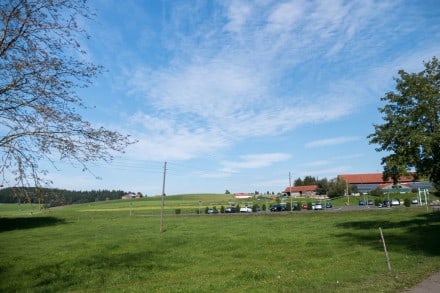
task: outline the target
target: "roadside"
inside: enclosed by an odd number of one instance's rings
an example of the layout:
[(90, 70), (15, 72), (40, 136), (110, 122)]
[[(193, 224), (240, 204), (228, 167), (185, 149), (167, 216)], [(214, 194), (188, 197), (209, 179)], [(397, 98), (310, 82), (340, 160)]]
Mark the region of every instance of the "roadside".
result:
[(406, 290), (403, 292), (418, 293), (423, 293), (440, 292), (440, 272), (437, 272), (414, 287)]

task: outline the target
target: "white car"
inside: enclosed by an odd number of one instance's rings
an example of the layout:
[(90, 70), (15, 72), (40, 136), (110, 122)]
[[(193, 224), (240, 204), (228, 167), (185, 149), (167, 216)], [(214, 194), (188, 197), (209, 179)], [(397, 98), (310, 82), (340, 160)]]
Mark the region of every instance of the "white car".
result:
[(321, 203), (315, 203), (314, 208), (316, 210), (322, 210), (323, 208)]
[(400, 205), (400, 201), (396, 199), (392, 199), (394, 200), (391, 200), (391, 206), (399, 206)]
[(247, 207), (242, 207), (240, 208), (240, 212), (245, 213), (250, 213), (252, 212), (252, 208), (245, 206)]

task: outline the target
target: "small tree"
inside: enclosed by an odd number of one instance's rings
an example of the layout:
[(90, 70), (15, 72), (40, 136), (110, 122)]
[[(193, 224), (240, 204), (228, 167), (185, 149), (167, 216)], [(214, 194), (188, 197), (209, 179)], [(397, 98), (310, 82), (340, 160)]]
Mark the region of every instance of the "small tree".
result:
[(327, 194), (329, 189), (329, 183), (327, 179), (328, 178), (322, 178), (324, 179), (320, 179), (317, 183), (317, 194), (322, 195)]
[(345, 180), (338, 178), (337, 179), (329, 183), (328, 197), (332, 198), (346, 195), (347, 183)]

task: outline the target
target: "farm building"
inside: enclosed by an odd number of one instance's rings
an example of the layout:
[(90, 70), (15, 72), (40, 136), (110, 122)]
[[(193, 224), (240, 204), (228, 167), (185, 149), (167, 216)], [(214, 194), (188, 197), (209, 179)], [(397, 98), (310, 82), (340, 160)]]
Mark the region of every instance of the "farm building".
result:
[(298, 186), (286, 187), (284, 191), (284, 193), (288, 195), (288, 196), (303, 197), (312, 197), (316, 196), (317, 185), (307, 185), (305, 186)]
[(338, 175), (338, 178), (345, 180), (350, 186), (356, 186), (359, 192), (363, 193), (368, 192), (375, 189), (379, 189), (387, 191), (408, 192), (412, 189), (423, 188), (431, 188), (432, 184), (428, 182), (422, 182), (416, 181), (415, 173), (410, 173), (409, 175), (400, 177), (398, 186), (394, 186), (392, 179), (390, 178), (384, 182), (382, 173), (368, 173), (366, 174), (348, 174)]
[(248, 199), (253, 197), (254, 196), (248, 193), (235, 193), (234, 196), (237, 199)]

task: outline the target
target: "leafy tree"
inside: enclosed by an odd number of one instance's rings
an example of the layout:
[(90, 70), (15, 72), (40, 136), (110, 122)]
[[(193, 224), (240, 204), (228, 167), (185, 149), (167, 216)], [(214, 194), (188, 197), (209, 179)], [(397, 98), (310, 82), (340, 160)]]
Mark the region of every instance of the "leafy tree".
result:
[(303, 181), (300, 177), (298, 178), (294, 181), (294, 186), (304, 186), (304, 182)]
[(344, 196), (346, 193), (347, 184), (345, 180), (339, 178), (339, 177), (335, 180), (330, 182), (329, 185), (328, 193), (327, 194), (329, 198), (339, 197), (340, 196)]
[(317, 181), (315, 177), (310, 176), (306, 176), (303, 181), (304, 185), (315, 185)]
[(324, 179), (320, 179), (317, 183), (317, 194), (322, 195), (327, 194), (329, 187), (329, 183), (327, 179), (328, 178), (322, 178)]
[(317, 184), (317, 179), (315, 177), (309, 176), (305, 176), (304, 179), (299, 178), (294, 181), (294, 186), (302, 186), (313, 185)]
[(78, 24), (93, 17), (85, 1), (67, 0), (9, 0), (0, 2), (0, 124), (2, 128), (0, 132), (0, 171), (5, 182), (8, 173), (13, 175), (15, 183), (40, 185), (45, 172), (39, 168), (38, 162), (47, 160), (54, 164), (58, 159), (81, 165), (85, 171), (89, 162), (98, 160), (111, 161), (113, 153), (123, 151), (131, 142), (128, 137), (117, 132), (94, 126), (77, 113), (81, 109), (87, 109), (82, 100), (77, 94), (76, 89), (90, 86), (94, 77), (103, 72), (101, 67), (88, 62), (78, 40), (88, 37), (86, 33)]
[(419, 73), (408, 73), (403, 70), (398, 71), (399, 77), (395, 78), (396, 84), (396, 91), (387, 93), (380, 99), (387, 104), (378, 111), (383, 114), (384, 124), (374, 126), (375, 132), (368, 136), (371, 144), (379, 144), (377, 151), (384, 151), (390, 154), (381, 158), (384, 169), (383, 173), (385, 178), (392, 178), (395, 184), (400, 176), (414, 167), (418, 174), (427, 176), (436, 186), (440, 188), (440, 64), (437, 58), (433, 57), (431, 61), (424, 63), (425, 68)]

